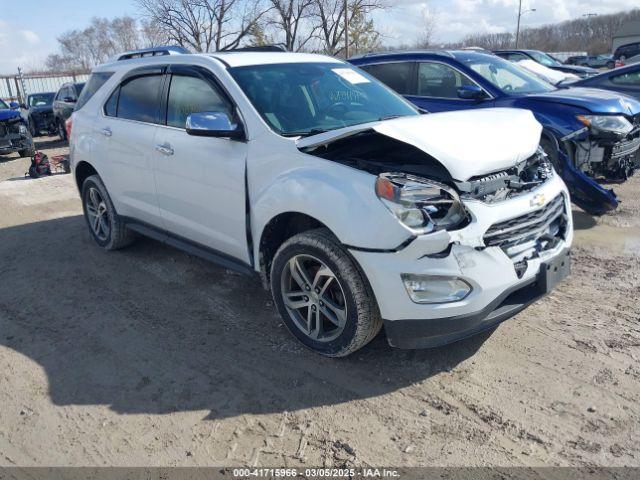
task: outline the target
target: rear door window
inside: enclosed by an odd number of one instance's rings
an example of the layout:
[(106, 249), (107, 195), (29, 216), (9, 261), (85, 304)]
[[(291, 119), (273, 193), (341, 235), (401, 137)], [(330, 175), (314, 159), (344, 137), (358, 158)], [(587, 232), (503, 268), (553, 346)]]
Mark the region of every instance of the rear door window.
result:
[[(93, 96), (106, 82), (113, 74), (113, 72), (100, 72), (96, 73), (92, 73), (87, 82), (83, 84), (79, 84), (77, 88), (81, 91), (75, 109), (78, 110), (82, 108)], [(81, 85), (85, 86), (81, 89)]]
[(160, 102), (159, 99), (163, 76), (160, 74), (155, 75), (147, 75), (136, 77), (125, 82), (120, 87), (117, 109), (117, 117), (132, 120), (149, 123), (158, 123)]
[(407, 95), (411, 94), (411, 79), (414, 66), (414, 62), (395, 62), (390, 63), (362, 66), (361, 68), (384, 83), (392, 89), (401, 94)]

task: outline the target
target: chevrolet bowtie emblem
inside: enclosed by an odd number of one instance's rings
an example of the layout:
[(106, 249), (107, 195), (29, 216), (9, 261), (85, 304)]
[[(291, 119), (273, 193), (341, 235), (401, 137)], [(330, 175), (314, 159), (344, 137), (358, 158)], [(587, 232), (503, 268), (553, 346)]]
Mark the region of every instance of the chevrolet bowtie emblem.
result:
[(531, 199), (530, 204), (533, 207), (539, 207), (543, 206), (546, 202), (546, 199), (544, 194), (537, 194)]

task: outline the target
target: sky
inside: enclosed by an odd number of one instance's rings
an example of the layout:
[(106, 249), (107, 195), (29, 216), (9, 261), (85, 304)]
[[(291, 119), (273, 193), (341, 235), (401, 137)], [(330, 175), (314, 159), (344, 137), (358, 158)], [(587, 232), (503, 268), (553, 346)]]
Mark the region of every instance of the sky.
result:
[[(48, 54), (56, 52), (58, 36), (68, 30), (84, 28), (94, 16), (110, 18), (125, 15), (137, 16), (137, 11), (134, 0), (0, 0), (0, 74), (14, 73), (19, 66), (26, 70), (40, 67)], [(462, 39), (466, 34), (480, 32), (502, 32), (515, 30), (518, 0), (384, 0), (393, 6), (375, 14), (374, 19), (383, 36), (384, 42), (390, 45), (410, 43), (421, 36), (421, 20), (426, 11), (436, 17), (435, 41), (443, 43)], [(523, 8), (535, 8), (537, 12), (530, 12), (523, 16), (522, 27), (535, 26), (579, 17), (587, 13), (605, 14), (627, 9), (640, 4), (639, 0), (523, 0)]]

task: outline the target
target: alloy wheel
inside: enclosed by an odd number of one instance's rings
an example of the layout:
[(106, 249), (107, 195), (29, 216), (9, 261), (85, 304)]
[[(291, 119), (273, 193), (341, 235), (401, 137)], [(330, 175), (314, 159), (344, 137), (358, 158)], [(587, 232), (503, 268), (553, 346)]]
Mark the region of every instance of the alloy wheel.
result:
[(305, 254), (294, 255), (288, 262), (281, 277), (281, 289), (283, 302), (296, 327), (312, 340), (322, 342), (328, 342), (338, 337), (344, 330), (347, 319), (347, 306), (344, 291), (338, 279), (334, 273), (325, 263), (313, 256)]
[(104, 241), (108, 240), (111, 228), (111, 226), (106, 204), (98, 189), (90, 186), (85, 202), (86, 211), (90, 226), (94, 234), (100, 241)]

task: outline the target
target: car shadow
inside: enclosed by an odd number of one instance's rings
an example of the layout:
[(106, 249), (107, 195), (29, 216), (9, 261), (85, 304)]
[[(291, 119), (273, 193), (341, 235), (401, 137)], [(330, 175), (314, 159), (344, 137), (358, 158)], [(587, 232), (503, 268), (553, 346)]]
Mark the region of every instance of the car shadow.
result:
[(241, 276), (150, 240), (140, 239), (128, 249), (107, 253), (93, 244), (81, 215), (0, 229), (0, 286), (0, 344), (30, 358), (46, 371), (51, 401), (57, 405), (84, 405), (103, 404), (120, 413), (161, 413), (204, 410), (206, 418), (223, 418), (248, 413), (256, 414), (291, 411), (373, 397), (397, 390), (449, 370), (475, 354), (491, 333), (485, 333), (445, 347), (430, 350), (404, 351), (390, 348), (382, 334), (358, 353), (343, 359), (323, 358), (305, 349), (287, 332), (258, 279)]
[(60, 140), (60, 138), (56, 136), (47, 136), (45, 137), (35, 137), (34, 142), (36, 150), (43, 150), (61, 148), (69, 146), (67, 141)]
[(596, 226), (597, 222), (596, 218), (589, 214), (580, 210), (575, 210), (575, 208), (572, 212), (573, 218), (574, 230), (588, 230)]
[(7, 153), (9, 154), (4, 154), (0, 155), (0, 164), (11, 161), (21, 158), (17, 153)]

